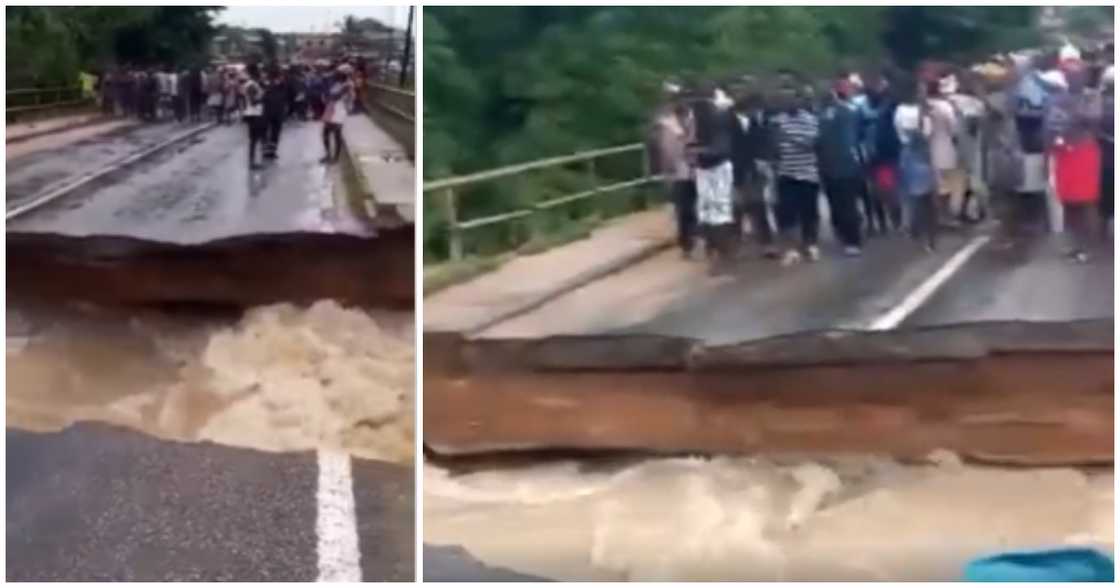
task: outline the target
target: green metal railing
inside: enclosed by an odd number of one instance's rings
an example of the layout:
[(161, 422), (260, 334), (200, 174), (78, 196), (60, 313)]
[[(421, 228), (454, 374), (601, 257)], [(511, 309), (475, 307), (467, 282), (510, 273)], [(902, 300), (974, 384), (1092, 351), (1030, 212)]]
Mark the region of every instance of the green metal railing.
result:
[(6, 95), (7, 104), (6, 111), (7, 116), (83, 104), (91, 102), (91, 98), (83, 95), (83, 90), (80, 85), (60, 87), (7, 90)]
[[(598, 196), (644, 185), (660, 178), (651, 174), (644, 145), (640, 143), (630, 144), (528, 162), (466, 175), (424, 182), (423, 190), (424, 196), (440, 194), (447, 220), (449, 259), (454, 260), (463, 259), (463, 236), (465, 232), (489, 226), (518, 221), (530, 221), (533, 217), (554, 209)], [(460, 220), (459, 194), (466, 188), (486, 182), (509, 178), (544, 169), (584, 163), (592, 188), (535, 203), (531, 207), (467, 220)], [(641, 155), (641, 176), (607, 185), (600, 185), (596, 170), (596, 162), (602, 158), (634, 153)]]

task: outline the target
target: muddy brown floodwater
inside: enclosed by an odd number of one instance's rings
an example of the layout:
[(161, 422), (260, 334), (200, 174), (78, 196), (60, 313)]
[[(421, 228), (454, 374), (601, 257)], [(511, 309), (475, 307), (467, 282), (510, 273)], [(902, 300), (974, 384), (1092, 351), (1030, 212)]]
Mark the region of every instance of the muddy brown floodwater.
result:
[(414, 453), (414, 314), (343, 307), (326, 299), (305, 307), (281, 303), (237, 312), (195, 308), (128, 310), (76, 304), (52, 307), (9, 301), (7, 344), (7, 426), (39, 431), (57, 430), (79, 421), (100, 421), (136, 429), (158, 437), (184, 441), (202, 441), (272, 451), (293, 451), (326, 448), (342, 450), (366, 458), (411, 464)]
[(1013, 469), (965, 466), (948, 453), (935, 452), (929, 464), (903, 464), (870, 456), (829, 461), (779, 461), (735, 457), (549, 460), (536, 463), (465, 465), (461, 462), (428, 463), (424, 470), (424, 538), (427, 545), (459, 546), (489, 567), (558, 580), (736, 581), (958, 581), (967, 560), (997, 551), (1076, 544), (1113, 552), (1113, 470)]

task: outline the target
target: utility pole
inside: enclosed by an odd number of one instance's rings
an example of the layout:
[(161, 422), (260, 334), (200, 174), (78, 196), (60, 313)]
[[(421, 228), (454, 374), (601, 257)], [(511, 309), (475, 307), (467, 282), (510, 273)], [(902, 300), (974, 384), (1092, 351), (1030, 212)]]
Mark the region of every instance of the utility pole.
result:
[(415, 6), (409, 6), (408, 21), (405, 38), (399, 83), (399, 87), (403, 88), (407, 81), (409, 64), (411, 56), (412, 42), (412, 34)]

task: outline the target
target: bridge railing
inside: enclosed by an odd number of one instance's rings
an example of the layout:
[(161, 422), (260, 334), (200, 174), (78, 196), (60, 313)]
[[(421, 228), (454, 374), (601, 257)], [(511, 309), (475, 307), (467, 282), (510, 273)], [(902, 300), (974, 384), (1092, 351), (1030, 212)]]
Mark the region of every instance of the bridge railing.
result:
[(416, 97), (414, 92), (400, 89), (378, 83), (368, 82), (367, 89), (370, 100), (390, 113), (410, 123), (415, 123), (415, 107)]
[[(462, 259), (464, 254), (463, 238), (465, 233), (477, 229), (508, 223), (529, 221), (530, 227), (540, 227), (539, 223), (533, 223), (532, 219), (549, 211), (600, 196), (638, 187), (656, 181), (660, 177), (651, 175), (643, 143), (635, 143), (522, 163), (466, 175), (433, 180), (423, 183), (424, 198), (431, 196), (441, 199), (447, 221), (448, 256), (452, 261)], [(483, 183), (507, 179), (532, 172), (583, 163), (590, 183), (590, 189), (562, 195), (534, 203), (527, 207), (465, 220), (460, 217), (461, 206), (460, 195), (467, 189)], [(625, 154), (637, 154), (640, 158), (641, 176), (603, 185), (596, 169), (596, 162), (608, 157), (618, 156)]]
[(6, 90), (7, 105), (6, 114), (9, 118), (14, 115), (88, 103), (90, 99), (83, 94), (83, 90), (80, 85), (59, 87)]

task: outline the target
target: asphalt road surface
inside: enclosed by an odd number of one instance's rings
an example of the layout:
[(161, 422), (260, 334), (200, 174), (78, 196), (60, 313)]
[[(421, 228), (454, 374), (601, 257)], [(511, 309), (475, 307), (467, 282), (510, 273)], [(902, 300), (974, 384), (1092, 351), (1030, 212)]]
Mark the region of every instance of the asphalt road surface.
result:
[[(286, 122), (279, 147), (279, 158), (258, 171), (249, 170), (247, 128), (242, 124), (212, 128), (132, 165), (98, 179), (53, 202), (8, 222), (8, 232), (52, 233), (70, 236), (123, 236), (168, 243), (193, 244), (248, 234), (333, 233), (367, 234), (367, 229), (335, 204), (342, 189), (338, 167), (320, 164), (323, 153), (318, 122)], [(8, 161), (8, 196), (24, 201), (90, 171), (109, 165), (192, 127), (163, 123), (95, 137), (57, 150), (40, 152)]]
[[(106, 426), (82, 424), (57, 433), (39, 434), (8, 429), (6, 437), (7, 581), (313, 581), (321, 577), (321, 481), (315, 453), (278, 454), (206, 444), (173, 443)], [(361, 581), (412, 581), (414, 560), (413, 469), (354, 458), (351, 464)]]
[[(491, 327), (477, 336), (481, 338), (536, 338), (554, 335), (605, 334), (652, 334), (698, 338), (715, 345), (801, 332), (841, 328), (880, 329), (883, 318), (905, 305), (914, 306), (893, 327), (944, 325), (991, 320), (1063, 321), (1113, 317), (1113, 255), (1110, 242), (1101, 245), (1090, 264), (1078, 265), (1062, 257), (1061, 237), (1042, 235), (1007, 238), (993, 225), (943, 233), (937, 252), (927, 253), (902, 235), (870, 240), (861, 258), (844, 258), (828, 238), (824, 240), (822, 261), (784, 268), (773, 262), (750, 256), (726, 276), (708, 276), (704, 262), (682, 260), (677, 250), (667, 251), (632, 267), (572, 291), (528, 313)], [(923, 297), (915, 294), (939, 271), (945, 279)], [(960, 251), (971, 246), (976, 252), (966, 257)]]

